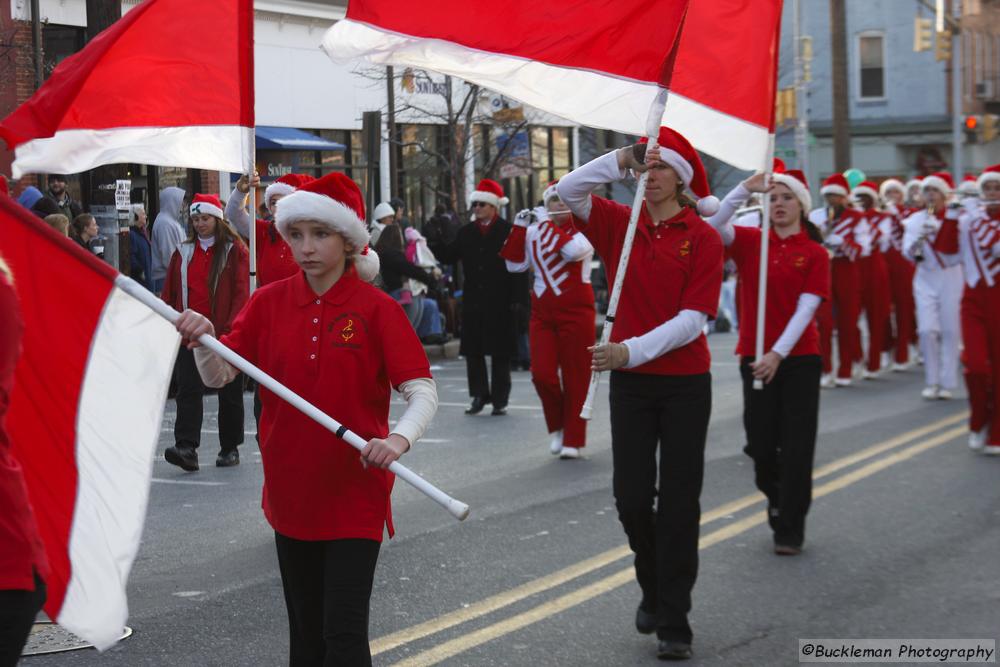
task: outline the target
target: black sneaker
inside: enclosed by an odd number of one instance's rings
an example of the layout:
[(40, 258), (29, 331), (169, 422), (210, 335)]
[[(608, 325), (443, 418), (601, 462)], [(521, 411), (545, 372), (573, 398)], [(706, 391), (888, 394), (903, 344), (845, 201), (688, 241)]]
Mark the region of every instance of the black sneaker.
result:
[(657, 650), (657, 658), (661, 660), (686, 660), (692, 657), (691, 643), (677, 640), (659, 640)]
[(656, 617), (655, 613), (644, 610), (641, 605), (637, 608), (635, 622), (636, 630), (641, 634), (652, 634), (656, 629)]
[(229, 467), (239, 465), (240, 461), (239, 453), (237, 449), (232, 449), (230, 450), (223, 450), (218, 456), (216, 460), (216, 467)]
[(478, 397), (474, 397), (471, 404), (469, 408), (465, 410), (465, 414), (474, 415), (480, 413), (483, 409), (490, 401), (486, 399)]
[(175, 445), (166, 449), (164, 453), (164, 457), (167, 462), (179, 467), (188, 472), (199, 471), (199, 464), (197, 451), (194, 447), (179, 445)]
[(494, 416), (503, 416), (507, 414), (507, 406), (497, 406), (495, 405), (492, 410), (491, 415)]

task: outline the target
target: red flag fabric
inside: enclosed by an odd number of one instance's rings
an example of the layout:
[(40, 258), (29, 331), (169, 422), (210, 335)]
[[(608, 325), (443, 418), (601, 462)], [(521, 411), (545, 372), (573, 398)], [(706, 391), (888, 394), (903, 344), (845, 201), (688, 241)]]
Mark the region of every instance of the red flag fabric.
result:
[(5, 196), (0, 195), (0, 252), (11, 268), (24, 322), (23, 350), (15, 370), (15, 379), (6, 421), (14, 456), (21, 464), (50, 567), (46, 613), (59, 624), (103, 650), (121, 637), (127, 616), (126, 581), (139, 545), (146, 509), (154, 454), (179, 337), (172, 325), (114, 285), (121, 277), (111, 268)]
[(432, 3), (402, 3), (395, 0), (350, 0), (345, 20), (336, 23), (324, 36), (323, 47), (334, 60), (348, 61), (363, 57), (377, 64), (402, 64), (458, 76), (531, 105), (584, 124), (645, 134), (648, 111), (661, 88), (669, 87), (676, 47), (690, 0), (596, 0), (584, 3), (574, 0), (552, 0), (542, 3), (526, 0), (491, 3), (473, 0), (438, 0)]
[[(92, 40), (84, 49), (61, 62), (41, 88), (0, 123), (0, 136), (15, 153), (13, 176), (37, 172), (75, 173), (104, 164), (131, 162), (238, 172), (245, 170), (252, 145), (254, 120), (252, 0), (146, 0)], [(196, 25), (209, 29), (202, 34), (192, 28)]]
[(395, 0), (350, 0), (346, 17), (328, 31), (322, 44), (330, 57), (341, 62), (362, 58), (379, 65), (405, 65), (457, 76), (581, 124), (638, 135), (646, 133), (646, 118), (658, 85), (671, 88), (663, 123), (679, 131), (698, 149), (744, 169), (768, 169), (773, 128), (781, 11), (781, 0), (713, 0), (696, 2), (625, 0), (527, 2), (490, 3), (474, 0), (447, 0), (431, 3), (400, 3)]

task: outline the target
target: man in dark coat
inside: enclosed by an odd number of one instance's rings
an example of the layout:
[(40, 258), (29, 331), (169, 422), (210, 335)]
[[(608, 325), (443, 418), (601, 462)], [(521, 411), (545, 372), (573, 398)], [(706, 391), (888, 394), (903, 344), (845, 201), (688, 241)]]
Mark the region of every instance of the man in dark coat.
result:
[[(446, 263), (461, 262), (464, 274), (462, 301), (462, 328), (460, 352), (466, 359), (469, 390), (472, 403), (466, 414), (479, 414), (486, 404), (493, 403), (492, 415), (505, 415), (511, 387), (510, 361), (516, 350), (515, 318), (512, 310), (519, 284), (516, 274), (509, 273), (499, 253), (511, 229), (511, 224), (499, 217), (498, 208), (508, 203), (500, 184), (484, 178), (471, 196), (473, 220), (460, 228), (453, 242), (440, 246), (439, 260)], [(486, 355), (491, 357), (492, 383), (487, 373)]]

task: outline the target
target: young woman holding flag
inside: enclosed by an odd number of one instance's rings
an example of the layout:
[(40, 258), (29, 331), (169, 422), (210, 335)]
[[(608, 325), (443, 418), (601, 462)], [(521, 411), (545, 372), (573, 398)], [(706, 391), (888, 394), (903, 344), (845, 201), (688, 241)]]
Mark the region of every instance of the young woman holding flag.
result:
[[(754, 461), (756, 486), (768, 498), (768, 518), (773, 534), (776, 555), (798, 555), (804, 542), (805, 519), (811, 500), (812, 471), (818, 424), (820, 378), (822, 371), (820, 339), (815, 316), (822, 301), (830, 297), (830, 258), (817, 228), (806, 218), (812, 202), (804, 174), (797, 169), (771, 174), (769, 187), (760, 173), (737, 188), (736, 195), (745, 198), (752, 192), (770, 192), (770, 230), (764, 337), (765, 356), (755, 360), (758, 301), (758, 282), (762, 233), (761, 229), (734, 226), (730, 220), (717, 217), (712, 219), (744, 282), (741, 298), (742, 320), (737, 352), (740, 356), (749, 445), (746, 451)], [(763, 380), (763, 390), (753, 389), (754, 380)]]
[[(717, 212), (718, 200), (710, 196), (705, 171), (698, 154), (682, 135), (666, 127), (659, 129), (658, 147), (647, 152), (642, 144), (622, 148), (588, 163), (560, 180), (556, 192), (583, 225), (584, 234), (603, 259), (613, 284), (631, 212), (631, 208), (592, 194), (598, 188), (625, 178), (627, 170), (650, 172), (610, 345), (593, 346), (593, 370), (611, 370), (610, 393), (614, 492), (619, 518), (629, 539), (642, 596), (635, 622), (639, 633), (657, 633), (659, 658), (690, 658), (693, 633), (687, 619), (698, 566), (698, 542), (705, 441), (711, 408), (710, 352), (702, 329), (718, 308), (723, 272), (723, 248), (718, 234), (698, 215)], [(683, 193), (686, 187), (702, 198), (697, 204)]]
[[(355, 182), (335, 171), (285, 197), (277, 211), (277, 230), (288, 244), (301, 271), (257, 290), (222, 342), (324, 412), (344, 422), (369, 441), (362, 454), (266, 389), (261, 390), (260, 444), (264, 474), (263, 509), (274, 533), (289, 622), (291, 665), (371, 665), (368, 637), (369, 602), (383, 530), (393, 535), (390, 496), (395, 475), (384, 469), (408, 450), (422, 434), (437, 408), (437, 394), (424, 350), (400, 306), (388, 295), (368, 283), (378, 274), (379, 258), (369, 249), (363, 197)], [(193, 351), (202, 378), (209, 386), (223, 386), (237, 376), (237, 370), (202, 347)], [(176, 326), (188, 341), (215, 331), (209, 318), (190, 310), (183, 313)], [(391, 388), (402, 392), (408, 407), (390, 432), (388, 417)]]

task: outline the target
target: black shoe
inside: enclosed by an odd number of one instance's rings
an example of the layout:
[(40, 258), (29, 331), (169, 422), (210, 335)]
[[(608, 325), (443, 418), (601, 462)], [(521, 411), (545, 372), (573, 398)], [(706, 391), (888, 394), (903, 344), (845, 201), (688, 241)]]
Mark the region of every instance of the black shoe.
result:
[(686, 660), (692, 657), (691, 643), (677, 640), (659, 640), (657, 650), (657, 658), (661, 660)]
[(166, 449), (164, 453), (164, 457), (166, 461), (189, 472), (199, 471), (199, 465), (197, 451), (194, 447), (175, 445)]
[(478, 397), (474, 397), (470, 406), (464, 413), (471, 415), (479, 414), (490, 401), (486, 399)]
[(641, 605), (636, 610), (635, 624), (636, 630), (641, 634), (652, 634), (656, 629), (656, 618), (655, 613), (644, 610)]
[(504, 406), (494, 406), (491, 413), (492, 416), (503, 416), (507, 414), (507, 408), (504, 404)]
[(774, 554), (781, 556), (796, 556), (801, 554), (802, 550), (801, 545), (793, 545), (776, 543), (774, 547)]
[(239, 465), (240, 461), (239, 453), (237, 449), (232, 449), (230, 450), (223, 450), (218, 456), (216, 460), (216, 467), (229, 467)]

